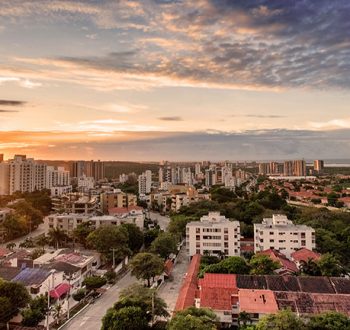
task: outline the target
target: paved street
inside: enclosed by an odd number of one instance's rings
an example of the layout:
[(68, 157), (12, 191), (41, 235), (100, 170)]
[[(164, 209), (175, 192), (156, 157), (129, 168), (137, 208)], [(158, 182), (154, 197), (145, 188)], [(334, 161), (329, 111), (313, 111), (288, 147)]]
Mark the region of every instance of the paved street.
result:
[(181, 287), (182, 281), (188, 269), (189, 261), (186, 251), (186, 247), (187, 246), (183, 245), (179, 253), (178, 260), (172, 272), (173, 280), (168, 280), (162, 285), (158, 291), (159, 296), (164, 299), (167, 304), (168, 308), (168, 312), (171, 314), (174, 310), (179, 291)]
[(163, 216), (158, 213), (152, 212), (149, 213), (151, 220), (157, 220), (157, 221), (159, 225), (162, 230), (166, 231), (167, 228), (169, 224), (170, 220), (171, 219), (167, 216)]
[(102, 319), (106, 312), (108, 308), (112, 307), (113, 305), (119, 298), (120, 291), (125, 288), (132, 284), (137, 282), (136, 278), (131, 276), (130, 271), (120, 280), (113, 286), (102, 295), (96, 302), (85, 309), (82, 313), (77, 316), (62, 329), (69, 329), (73, 330), (77, 329), (92, 330), (100, 330), (102, 323)]
[(16, 243), (17, 247), (21, 242), (25, 241), (26, 238), (35, 237), (40, 235), (44, 233), (45, 233), (45, 228), (44, 224), (40, 224), (37, 229), (33, 230), (30, 234), (24, 236), (13, 240), (2, 244), (0, 244), (0, 247), (6, 247), (7, 244), (11, 242), (12, 242)]

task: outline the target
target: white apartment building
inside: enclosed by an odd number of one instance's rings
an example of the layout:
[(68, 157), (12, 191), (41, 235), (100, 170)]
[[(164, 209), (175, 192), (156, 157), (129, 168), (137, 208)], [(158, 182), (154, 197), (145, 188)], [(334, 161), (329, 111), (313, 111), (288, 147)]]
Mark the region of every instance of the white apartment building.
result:
[(54, 214), (44, 217), (44, 226), (47, 231), (52, 228), (58, 228), (64, 231), (69, 235), (73, 234), (74, 229), (76, 229), (78, 225), (84, 223), (89, 222), (93, 228), (97, 229), (101, 226), (106, 225), (113, 225), (130, 224), (134, 224), (143, 230), (145, 216), (142, 211), (136, 210), (119, 210), (117, 213), (117, 209), (114, 214), (110, 215), (96, 216), (80, 214)]
[(80, 192), (87, 192), (91, 189), (93, 189), (95, 185), (95, 181), (93, 177), (88, 177), (84, 175), (77, 179), (77, 183), (78, 189)]
[(200, 220), (188, 223), (186, 227), (186, 241), (187, 251), (190, 257), (196, 254), (203, 254), (208, 253), (211, 255), (216, 255), (223, 254), (227, 256), (240, 256), (240, 225), (238, 221), (231, 221), (224, 216), (223, 216), (218, 212), (209, 212), (208, 216), (203, 216)]
[(146, 170), (145, 172), (138, 176), (138, 189), (139, 195), (143, 195), (148, 194), (151, 192), (152, 182), (152, 173), (150, 170)]
[(47, 165), (35, 162), (33, 158), (28, 158), (24, 155), (15, 155), (14, 159), (8, 161), (7, 163), (9, 166), (8, 174), (9, 186), (9, 194), (12, 194), (17, 191), (24, 192), (32, 192), (36, 190), (41, 190), (47, 188), (46, 179), (47, 179), (46, 175)]
[(69, 186), (70, 184), (70, 172), (64, 169), (66, 168), (62, 167), (47, 166), (47, 188), (50, 189), (53, 187), (62, 186)]
[(306, 248), (310, 250), (315, 249), (315, 230), (309, 226), (303, 225), (296, 225), (284, 215), (276, 214), (269, 218), (264, 218), (261, 224), (254, 224), (255, 241), (254, 248), (254, 253), (270, 249), (274, 249), (279, 251), (286, 255), (289, 259), (293, 252), (301, 248)]

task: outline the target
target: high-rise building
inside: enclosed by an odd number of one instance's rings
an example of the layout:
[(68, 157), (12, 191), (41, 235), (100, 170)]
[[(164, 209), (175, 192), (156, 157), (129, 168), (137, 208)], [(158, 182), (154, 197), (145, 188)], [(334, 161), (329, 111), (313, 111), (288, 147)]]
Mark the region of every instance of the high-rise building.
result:
[(138, 190), (140, 195), (143, 194), (143, 195), (148, 194), (151, 192), (152, 182), (152, 173), (150, 170), (146, 170), (145, 172), (138, 176)]
[(4, 161), (4, 154), (0, 154), (0, 163)]
[(85, 167), (85, 161), (75, 161), (72, 163), (71, 172), (71, 177), (77, 178), (81, 177), (85, 174), (86, 176)]
[(266, 175), (271, 173), (270, 164), (268, 163), (259, 163), (259, 174), (262, 175)]
[(205, 171), (205, 185), (210, 187), (211, 186), (216, 184), (216, 177), (215, 173), (212, 169), (208, 169), (206, 170)]
[(198, 163), (196, 164), (195, 165), (195, 175), (197, 176), (201, 174), (202, 173), (201, 170), (201, 165), (202, 164)]
[(9, 194), (9, 182), (10, 184), (9, 175), (9, 164), (6, 162), (1, 162), (0, 165), (0, 195), (5, 195)]
[(294, 160), (293, 163), (293, 175), (296, 176), (306, 176), (306, 164), (305, 160)]
[(46, 179), (47, 188), (49, 188), (61, 186), (66, 186), (70, 185), (70, 172), (64, 169), (66, 168), (62, 167), (47, 166), (47, 181)]
[(320, 173), (323, 171), (324, 167), (324, 161), (322, 160), (314, 160), (314, 171)]
[(27, 159), (25, 155), (15, 155), (14, 159), (8, 160), (9, 168), (9, 194), (12, 194), (17, 191), (24, 192), (32, 192), (36, 190), (41, 190), (46, 188), (47, 186), (46, 182), (47, 178), (47, 168), (46, 164), (41, 164), (34, 161), (34, 159), (30, 158)]
[(285, 161), (284, 164), (284, 176), (293, 176), (293, 161)]

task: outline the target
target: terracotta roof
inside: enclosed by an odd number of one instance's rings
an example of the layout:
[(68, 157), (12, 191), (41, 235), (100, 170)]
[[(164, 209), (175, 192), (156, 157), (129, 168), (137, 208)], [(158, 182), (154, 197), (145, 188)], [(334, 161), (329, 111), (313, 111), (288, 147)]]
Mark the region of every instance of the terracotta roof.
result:
[(138, 211), (142, 211), (143, 209), (142, 207), (138, 206), (130, 206), (128, 207), (117, 207), (109, 208), (108, 211), (109, 215), (122, 214), (126, 214), (134, 210)]
[(350, 295), (336, 294), (305, 293), (303, 292), (275, 292), (275, 296), (279, 309), (283, 309), (290, 308), (294, 312), (302, 314), (316, 314), (328, 311), (335, 311), (349, 315), (350, 315)]
[(269, 290), (240, 289), (238, 292), (239, 302), (239, 307), (241, 312), (244, 311), (250, 313), (257, 313), (261, 314), (274, 313), (278, 311), (278, 306), (273, 292)]
[(236, 275), (230, 274), (216, 274), (206, 273), (203, 279), (200, 279), (199, 282), (200, 292), (199, 290), (200, 306), (205, 307), (211, 308), (214, 310), (231, 310), (232, 306), (233, 294), (237, 294)]
[(189, 265), (187, 274), (183, 281), (182, 285), (180, 289), (179, 293), (175, 307), (175, 311), (180, 311), (194, 305), (194, 301), (196, 296), (197, 286), (197, 277), (199, 270), (201, 255), (197, 254), (192, 257), (190, 265)]
[(11, 253), (11, 251), (5, 248), (0, 247), (0, 258), (4, 257)]
[(292, 259), (298, 262), (302, 261), (307, 262), (309, 259), (318, 260), (320, 259), (321, 255), (315, 252), (305, 248), (303, 248), (301, 249), (296, 251), (291, 254)]
[(61, 298), (60, 297), (70, 291), (70, 285), (67, 283), (62, 283), (60, 284), (50, 291), (50, 297), (57, 299)]
[(200, 287), (221, 288), (226, 288), (233, 289), (237, 288), (236, 279), (236, 275), (234, 274), (222, 274), (206, 273), (203, 278), (199, 280), (199, 285)]
[(280, 252), (273, 249), (269, 249), (264, 251), (258, 252), (258, 254), (260, 254), (268, 256), (273, 260), (279, 262), (282, 267), (283, 268), (291, 272), (298, 272), (298, 269), (295, 263), (287, 258), (285, 255)]

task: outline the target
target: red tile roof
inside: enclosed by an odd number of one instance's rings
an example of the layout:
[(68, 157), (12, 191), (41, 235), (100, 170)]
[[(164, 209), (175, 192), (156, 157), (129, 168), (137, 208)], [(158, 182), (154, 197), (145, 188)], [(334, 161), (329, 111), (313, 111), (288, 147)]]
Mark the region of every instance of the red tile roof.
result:
[(108, 209), (109, 216), (110, 215), (121, 214), (125, 214), (130, 212), (134, 210), (138, 211), (142, 211), (143, 209), (142, 207), (138, 206), (131, 206), (127, 207), (116, 207)]
[(292, 259), (298, 262), (302, 261), (307, 262), (309, 259), (318, 260), (320, 259), (321, 255), (315, 252), (305, 248), (303, 248), (301, 249), (296, 251), (291, 254)]
[(244, 311), (250, 313), (257, 313), (261, 314), (274, 313), (278, 311), (278, 307), (273, 291), (269, 290), (240, 289), (239, 289), (238, 293), (239, 301), (239, 307), (241, 312)]
[(233, 295), (236, 295), (238, 291), (236, 283), (236, 275), (232, 274), (216, 274), (206, 273), (203, 279), (199, 279), (199, 285), (200, 289), (199, 294), (200, 302), (200, 306), (210, 308), (214, 310), (232, 310), (232, 302), (234, 299)]
[(273, 249), (269, 249), (264, 251), (258, 252), (258, 254), (266, 255), (270, 257), (273, 260), (279, 262), (282, 267), (283, 268), (289, 271), (293, 272), (297, 272), (299, 270), (298, 269), (295, 263), (287, 258), (285, 255), (280, 252)]
[(10, 252), (11, 251), (5, 248), (1, 248), (0, 246), (0, 258), (3, 257), (7, 256)]
[(63, 295), (68, 292), (69, 292), (70, 288), (70, 285), (67, 283), (62, 283), (60, 284), (50, 291), (50, 297), (57, 299), (58, 299)]
[(190, 265), (189, 265), (187, 274), (184, 279), (179, 293), (175, 307), (175, 311), (180, 311), (194, 305), (194, 301), (196, 296), (197, 286), (197, 281), (198, 283), (197, 277), (199, 270), (201, 255), (197, 254), (192, 257)]
[(200, 279), (199, 282), (199, 286), (201, 287), (222, 288), (226, 288), (233, 289), (237, 288), (236, 279), (236, 275), (234, 274), (223, 274), (205, 273), (204, 278)]

